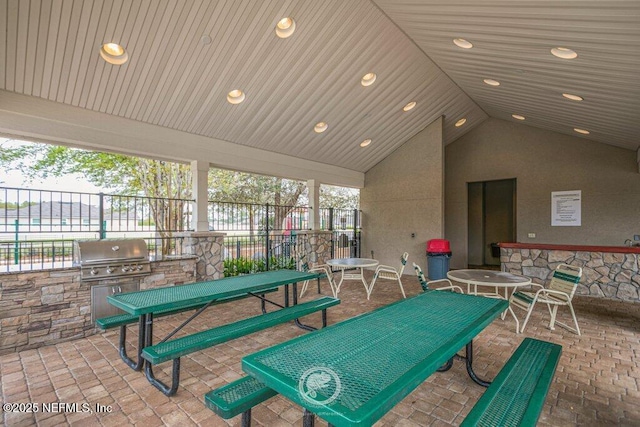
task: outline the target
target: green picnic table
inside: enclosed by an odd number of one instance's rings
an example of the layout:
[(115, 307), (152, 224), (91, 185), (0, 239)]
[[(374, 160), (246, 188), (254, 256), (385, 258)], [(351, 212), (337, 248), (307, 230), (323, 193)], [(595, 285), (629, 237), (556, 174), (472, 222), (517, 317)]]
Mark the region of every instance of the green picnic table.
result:
[(178, 309), (182, 307), (190, 307), (200, 303), (207, 303), (211, 301), (242, 295), (249, 293), (260, 294), (260, 292), (281, 286), (318, 278), (318, 273), (310, 273), (291, 270), (277, 270), (265, 272), (176, 286), (171, 286), (140, 291), (113, 295), (106, 297), (109, 303), (131, 314), (136, 315), (152, 314), (169, 309)]
[[(137, 355), (137, 360), (132, 360), (125, 352), (123, 338), (121, 340), (120, 356), (129, 366), (136, 370), (144, 368), (149, 381), (167, 395), (173, 394), (179, 380), (179, 358), (173, 373), (173, 387), (168, 387), (154, 377), (151, 364), (143, 359), (143, 350), (153, 345), (153, 330), (154, 314), (160, 315), (169, 312), (177, 312), (183, 309), (197, 308), (198, 310), (159, 342), (166, 342), (211, 305), (248, 295), (261, 298), (264, 312), (264, 301), (281, 308), (289, 308), (289, 285), (293, 285), (293, 305), (297, 305), (297, 283), (318, 278), (319, 274), (289, 270), (272, 271), (183, 285), (166, 287), (108, 296), (106, 301), (131, 315), (138, 316), (139, 333)], [(268, 300), (262, 294), (284, 285), (284, 305)], [(316, 330), (301, 323), (295, 318), (296, 325), (307, 330)], [(311, 310), (323, 308), (322, 301), (318, 302)], [(201, 348), (191, 344), (190, 349)], [(323, 322), (326, 323), (325, 313), (323, 310)], [(261, 322), (258, 318), (252, 323)], [(245, 334), (249, 331), (245, 326)], [(277, 321), (283, 321), (282, 317)]]
[(473, 339), (508, 307), (508, 301), (446, 292), (430, 291), (419, 295), (294, 339), (245, 357), (241, 360), (243, 370), (273, 390), (305, 408), (304, 426), (313, 425), (314, 414), (337, 426), (372, 425), (434, 372), (450, 368), (453, 358), (461, 348), (466, 347), (466, 369), (473, 380), (486, 387), (489, 383), (479, 379), (473, 371)]

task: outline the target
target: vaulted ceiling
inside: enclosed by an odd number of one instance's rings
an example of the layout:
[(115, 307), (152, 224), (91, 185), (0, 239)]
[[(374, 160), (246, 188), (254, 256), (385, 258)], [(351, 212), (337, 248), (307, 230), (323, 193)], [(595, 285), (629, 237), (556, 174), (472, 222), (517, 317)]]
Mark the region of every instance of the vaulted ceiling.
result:
[[(513, 121), (512, 113), (526, 117), (521, 123), (636, 150), (640, 142), (640, 1), (403, 0), (299, 0), (188, 0), (0, 0), (0, 89), (108, 115), (361, 172), (365, 172), (438, 117), (444, 116), (444, 143), (451, 143), (490, 116)], [(127, 49), (129, 60), (123, 65), (109, 65), (98, 55), (101, 44), (115, 41)], [(297, 30), (285, 40), (275, 35), (276, 24), (284, 17), (294, 17)], [(549, 51), (556, 46), (575, 49), (579, 57), (569, 60), (554, 57)], [(226, 101), (228, 92), (240, 88), (246, 95), (245, 101), (235, 106)], [(360, 79), (372, 71), (377, 77), (373, 86), (361, 86)], [(472, 49), (460, 49), (452, 41), (460, 37), (474, 44)], [(318, 134), (312, 129), (317, 122), (327, 122), (327, 131)], [(584, 101), (568, 101), (561, 93), (580, 95)], [(498, 87), (482, 83), (486, 77), (501, 82)], [(417, 106), (406, 113), (402, 107), (414, 100)], [(589, 135), (578, 135), (573, 128), (589, 130)], [(366, 139), (373, 140), (366, 148), (359, 145)], [(454, 125), (463, 117), (466, 121), (460, 128)]]

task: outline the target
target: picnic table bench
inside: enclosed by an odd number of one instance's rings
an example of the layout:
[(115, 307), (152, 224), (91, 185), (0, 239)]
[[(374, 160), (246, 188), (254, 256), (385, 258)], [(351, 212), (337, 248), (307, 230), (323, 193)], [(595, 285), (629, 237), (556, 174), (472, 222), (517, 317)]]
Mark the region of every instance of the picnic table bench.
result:
[(530, 338), (526, 338), (503, 367), (487, 390), (483, 394), (462, 423), (460, 427), (527, 426), (535, 426), (543, 407), (544, 402), (552, 381), (560, 356), (562, 347), (560, 345)]
[[(318, 299), (288, 307), (268, 313), (220, 326), (172, 340), (161, 342), (155, 345), (145, 347), (142, 352), (142, 357), (149, 362), (145, 371), (150, 382), (168, 396), (175, 394), (179, 385), (180, 357), (229, 341), (233, 339), (266, 329), (304, 316), (319, 311), (323, 311), (322, 322), (326, 327), (326, 308), (339, 304), (340, 300), (330, 297), (323, 297)], [(155, 365), (169, 360), (173, 360), (172, 385), (168, 386), (156, 378), (150, 365)]]
[(276, 395), (278, 393), (251, 376), (245, 376), (233, 382), (207, 393), (204, 398), (206, 406), (212, 410), (223, 419), (229, 419), (242, 413), (241, 426), (248, 427), (251, 425), (251, 409), (255, 406), (263, 402)]
[[(123, 313), (96, 319), (96, 324), (100, 329), (105, 330), (120, 327), (119, 344), (119, 353), (122, 360), (130, 367), (135, 370), (141, 370), (144, 361), (140, 356), (140, 351), (136, 360), (134, 360), (127, 354), (126, 347), (126, 338), (127, 334), (126, 327), (139, 321), (139, 316)], [(180, 313), (191, 310), (198, 310), (206, 304), (201, 303), (197, 303), (192, 306), (187, 306), (174, 309), (171, 308), (156, 312), (154, 317), (162, 317)], [(226, 303), (249, 297), (249, 294), (242, 295), (223, 298), (212, 303), (214, 305)], [(138, 349), (141, 351), (144, 346), (144, 330), (139, 330), (138, 337)], [(266, 309), (265, 298), (260, 298), (262, 313), (266, 313)], [(278, 291), (277, 287), (262, 292), (261, 295)], [(144, 329), (144, 325), (140, 325), (142, 329)]]

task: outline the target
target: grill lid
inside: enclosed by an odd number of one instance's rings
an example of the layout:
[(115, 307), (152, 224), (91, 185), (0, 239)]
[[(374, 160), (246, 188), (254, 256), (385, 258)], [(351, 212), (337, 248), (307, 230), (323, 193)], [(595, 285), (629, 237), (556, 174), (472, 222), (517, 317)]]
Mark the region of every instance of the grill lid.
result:
[(83, 266), (89, 264), (101, 264), (122, 261), (147, 261), (149, 256), (147, 246), (143, 239), (127, 239), (125, 240), (98, 240), (76, 241), (77, 249), (75, 252), (77, 258), (76, 262)]
[(143, 239), (127, 239), (125, 240), (106, 240), (76, 241), (74, 260), (76, 265), (80, 265), (81, 281), (93, 281), (97, 280), (133, 276), (148, 275), (151, 271), (147, 245)]

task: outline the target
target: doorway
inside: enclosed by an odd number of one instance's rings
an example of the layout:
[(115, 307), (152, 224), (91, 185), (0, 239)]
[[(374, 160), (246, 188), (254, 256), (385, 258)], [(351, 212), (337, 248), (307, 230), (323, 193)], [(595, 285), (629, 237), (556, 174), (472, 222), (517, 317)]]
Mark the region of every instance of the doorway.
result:
[(495, 244), (501, 242), (515, 242), (516, 236), (516, 179), (509, 179), (468, 183), (468, 267), (473, 268), (500, 268), (500, 256), (499, 249)]

